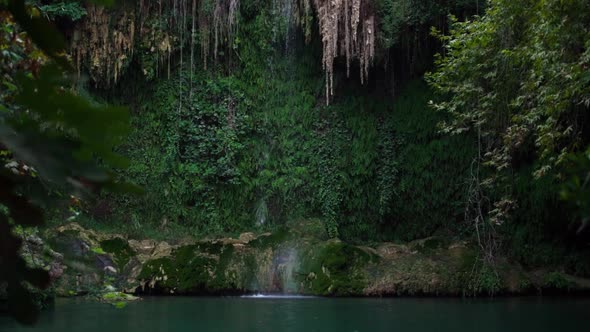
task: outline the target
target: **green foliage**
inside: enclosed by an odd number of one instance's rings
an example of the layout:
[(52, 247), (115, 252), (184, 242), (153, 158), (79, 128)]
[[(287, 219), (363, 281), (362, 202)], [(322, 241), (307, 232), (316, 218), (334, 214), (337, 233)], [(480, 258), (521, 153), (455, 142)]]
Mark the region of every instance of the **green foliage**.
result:
[[(354, 240), (411, 239), (431, 235), (440, 229), (457, 227), (448, 223), (462, 216), (463, 180), (467, 164), (474, 150), (468, 139), (442, 137), (435, 128), (442, 116), (426, 107), (431, 93), (421, 82), (413, 83), (391, 107), (386, 96), (368, 95), (351, 85), (346, 96), (326, 108), (317, 108), (316, 101), (322, 90), (321, 71), (314, 59), (314, 48), (299, 50), (292, 54), (281, 55), (282, 50), (269, 50), (272, 34), (265, 21), (254, 19), (243, 29), (244, 38), (258, 38), (259, 44), (240, 46), (243, 68), (228, 76), (193, 72), (194, 81), (190, 83), (187, 71), (180, 71), (181, 79), (160, 82), (134, 118), (135, 131), (129, 144), (123, 148), (133, 161), (127, 176), (147, 188), (147, 194), (139, 200), (130, 199), (120, 200), (115, 207), (120, 215), (154, 226), (183, 225), (196, 234), (235, 232), (251, 229), (255, 225), (274, 228), (294, 219), (321, 216), (329, 236)], [(232, 110), (234, 129), (229, 124), (228, 116)]]
[(120, 302), (113, 303), (113, 306), (118, 309), (122, 309), (126, 307), (127, 303), (126, 302), (118, 301)]
[(586, 150), (586, 151), (570, 155), (568, 159), (568, 165), (566, 177), (568, 180), (564, 183), (560, 192), (560, 198), (569, 203), (574, 210), (581, 222), (581, 229), (587, 226), (590, 216), (590, 190), (588, 190), (590, 175), (590, 146)]
[[(346, 143), (343, 133), (342, 123), (341, 122), (326, 128), (320, 128), (319, 133), (323, 130), (327, 132), (326, 136), (321, 137), (321, 144), (318, 152), (319, 158), (318, 159), (320, 177), (319, 198), (321, 205), (320, 210), (324, 219), (328, 235), (333, 238), (338, 237), (338, 225), (341, 214), (340, 208), (343, 200), (342, 189), (342, 185), (345, 176), (339, 168), (338, 160), (343, 156), (343, 149), (342, 145)], [(324, 125), (329, 126), (329, 122), (326, 120)], [(340, 128), (333, 128), (340, 125)]]
[(129, 245), (127, 241), (121, 238), (114, 238), (110, 240), (103, 241), (99, 244), (104, 252), (113, 254), (115, 264), (119, 270), (124, 269), (130, 259), (135, 253)]
[(447, 133), (457, 134), (469, 131), (480, 136), (482, 162), (487, 168), (482, 184), (487, 188), (486, 197), (494, 206), (483, 212), (488, 220), (493, 220), (506, 242), (505, 246), (516, 259), (530, 266), (549, 265), (566, 265), (568, 270), (578, 273), (585, 270), (573, 266), (587, 266), (574, 252), (584, 247), (584, 234), (576, 235), (571, 226), (557, 220), (574, 221), (576, 229), (581, 218), (576, 218), (557, 197), (559, 191), (584, 213), (584, 195), (580, 193), (586, 171), (572, 165), (584, 166), (583, 157), (574, 163), (569, 156), (583, 151), (588, 145), (588, 127), (585, 123), (590, 105), (588, 35), (589, 5), (587, 1), (491, 1), (485, 15), (462, 22), (454, 20), (448, 36), (435, 32), (445, 44), (444, 53), (437, 58), (437, 71), (427, 76), (429, 82), (443, 98), (433, 104), (435, 109), (445, 112), (451, 116), (442, 125), (442, 130)]
[(444, 115), (428, 110), (427, 103), (431, 96), (428, 88), (419, 81), (408, 86), (407, 91), (398, 97), (393, 107), (393, 114), (385, 124), (386, 131), (393, 133), (395, 142), (396, 178), (394, 179), (396, 195), (391, 203), (390, 212), (386, 217), (393, 218), (395, 223), (399, 224), (397, 231), (399, 237), (406, 241), (431, 235), (439, 228), (460, 230), (466, 196), (466, 181), (470, 161), (475, 152), (475, 141), (471, 136), (451, 137), (441, 135), (437, 129), (437, 123), (443, 119)]
[[(118, 199), (115, 205), (117, 215), (139, 230), (142, 224), (167, 228), (180, 224), (196, 233), (217, 233), (247, 229), (256, 224), (263, 226), (284, 224), (287, 220), (321, 215), (330, 236), (361, 240), (398, 237), (409, 239), (430, 234), (442, 226), (440, 220), (424, 222), (423, 216), (407, 219), (397, 216), (402, 208), (407, 216), (416, 208), (433, 211), (430, 196), (415, 201), (416, 197), (398, 199), (400, 195), (413, 192), (412, 185), (430, 186), (428, 181), (414, 183), (413, 176), (435, 179), (439, 173), (416, 172), (409, 176), (400, 174), (400, 168), (412, 173), (413, 165), (401, 165), (398, 156), (414, 156), (414, 151), (402, 151), (403, 136), (398, 137), (394, 112), (388, 108), (386, 96), (367, 96), (353, 88), (347, 97), (327, 109), (317, 109), (316, 102), (322, 90), (319, 40), (302, 50), (302, 42), (288, 36), (293, 32), (285, 15), (279, 15), (269, 2), (249, 2), (241, 6), (240, 26), (234, 46), (239, 62), (239, 68), (219, 68), (223, 73), (233, 69), (233, 75), (192, 73), (180, 67), (179, 78), (158, 83), (134, 118), (135, 131), (129, 143), (120, 150), (132, 156), (132, 168), (124, 174), (147, 187), (146, 197)], [(403, 34), (406, 27), (426, 25), (446, 9), (435, 3), (407, 5), (395, 2), (380, 2), (383, 22), (400, 21), (395, 31), (383, 32), (392, 40)], [(144, 23), (157, 34), (139, 41), (143, 50), (153, 49), (163, 37), (165, 19), (158, 17)], [(153, 60), (154, 52), (140, 52), (142, 70), (152, 79), (157, 73), (159, 59)], [(233, 131), (220, 115), (229, 112), (231, 103), (235, 104), (238, 124), (244, 126)], [(422, 155), (423, 171), (434, 154), (446, 155), (445, 145)], [(305, 13), (305, 40), (311, 37), (311, 14)], [(411, 225), (419, 219), (414, 231), (394, 231), (401, 225)], [(453, 219), (457, 211), (440, 213)], [(455, 191), (458, 185), (442, 186), (442, 188)], [(438, 201), (448, 201), (450, 194), (444, 194)], [(416, 103), (423, 106), (426, 101), (422, 98)], [(397, 15), (412, 11), (412, 15)], [(407, 114), (417, 112), (408, 108)], [(416, 106), (427, 113), (427, 108)], [(451, 6), (464, 6), (454, 2)]]
[(545, 287), (551, 290), (568, 290), (574, 286), (573, 282), (565, 278), (563, 274), (557, 271), (553, 271), (545, 275), (543, 279), (544, 288)]
[(285, 242), (290, 238), (290, 234), (287, 228), (283, 227), (275, 231), (271, 235), (265, 236), (261, 236), (253, 240), (248, 243), (250, 247), (257, 248), (275, 248)]
[(99, 295), (99, 300), (103, 302), (112, 304), (115, 308), (120, 309), (125, 308), (128, 302), (138, 300), (138, 298), (131, 295), (120, 292), (108, 292)]
[[(146, 52), (164, 41), (165, 16), (146, 20), (144, 24), (155, 33), (152, 37), (139, 39), (139, 71), (154, 84), (138, 94), (136, 89), (121, 100), (137, 105), (132, 119), (134, 130), (130, 140), (118, 150), (132, 159), (130, 170), (121, 174), (146, 187), (144, 197), (104, 197), (114, 215), (95, 216), (100, 222), (111, 225), (121, 220), (126, 232), (179, 234), (187, 230), (193, 235), (235, 233), (256, 227), (275, 228), (300, 218), (321, 217), (329, 236), (359, 241), (394, 239), (411, 239), (431, 235), (438, 230), (457, 227), (455, 222), (461, 214), (461, 191), (466, 162), (471, 151), (469, 142), (458, 138), (443, 138), (436, 131), (435, 125), (442, 117), (425, 106), (431, 93), (419, 82), (408, 88), (393, 107), (387, 95), (367, 93), (367, 89), (345, 82), (342, 86), (342, 98), (326, 108), (318, 107), (317, 102), (323, 92), (320, 39), (314, 37), (308, 45), (303, 44), (313, 33), (306, 24), (304, 36), (293, 31), (288, 18), (277, 14), (278, 9), (269, 2), (254, 4), (249, 2), (241, 5), (239, 23), (232, 50), (236, 56), (235, 61), (224, 60), (208, 73), (185, 67), (174, 67), (175, 56), (171, 58), (170, 79), (155, 77), (161, 69), (157, 52)], [(440, 15), (441, 6), (431, 3), (409, 8), (417, 12), (404, 26), (422, 26)], [(385, 4), (388, 13), (396, 11), (401, 3)], [(429, 13), (422, 19), (417, 18), (423, 12)], [(390, 34), (403, 34), (401, 29)]]
[(590, 56), (587, 37), (589, 32), (587, 25), (589, 9), (588, 1), (519, 1), (493, 0), (485, 15), (472, 21), (454, 23), (450, 35), (441, 37), (446, 44), (446, 56), (439, 58), (437, 71), (429, 76), (430, 84), (450, 99), (435, 104), (436, 108), (449, 112), (453, 116), (444, 128), (446, 132), (458, 133), (475, 128), (480, 128), (488, 146), (485, 151), (487, 164), (499, 170), (514, 166), (519, 160), (519, 154), (533, 153), (541, 162), (535, 171), (535, 176), (541, 176), (562, 163), (569, 152), (575, 152), (585, 147), (584, 140), (585, 127), (576, 125), (576, 121), (584, 116), (590, 106), (588, 63)]
[(77, 21), (86, 15), (86, 11), (81, 2), (77, 0), (63, 1), (46, 1), (32, 0), (34, 1), (29, 1), (31, 4), (39, 8), (40, 11), (50, 19), (54, 19), (58, 18), (63, 17), (67, 18), (73, 21)]
[(308, 286), (312, 294), (339, 296), (348, 296), (361, 294), (367, 283), (366, 278), (361, 271), (364, 266), (376, 258), (360, 249), (342, 242), (329, 242), (312, 252), (307, 252), (300, 268), (300, 282)]
[(383, 217), (391, 213), (391, 208), (399, 193), (397, 184), (399, 180), (399, 162), (397, 154), (401, 147), (401, 141), (397, 139), (396, 134), (393, 130), (392, 118), (390, 117), (387, 122), (384, 121), (379, 128), (378, 149), (382, 157), (377, 172), (377, 183), (379, 215)]
[(430, 0), (376, 0), (376, 4), (380, 18), (379, 31), (379, 38), (382, 47), (386, 49), (398, 44), (401, 38), (404, 38), (404, 34), (410, 31), (418, 32), (421, 30), (427, 30), (432, 26), (437, 25), (449, 13), (462, 13), (467, 10), (474, 11), (482, 11), (487, 2), (483, 0), (454, 0), (450, 1)]
[[(3, 52), (1, 77), (3, 86), (8, 87), (8, 91), (1, 94), (0, 132), (1, 162), (15, 165), (9, 172), (4, 166), (0, 174), (0, 205), (6, 207), (9, 212), (0, 214), (0, 282), (6, 282), (10, 313), (21, 322), (30, 323), (34, 322), (36, 310), (34, 295), (37, 289), (45, 289), (49, 283), (49, 275), (45, 270), (28, 266), (18, 252), (23, 241), (12, 232), (15, 226), (38, 226), (44, 223), (43, 213), (38, 204), (48, 196), (48, 191), (58, 188), (68, 193), (83, 194), (95, 185), (113, 189), (122, 187), (106, 166), (125, 166), (125, 159), (112, 152), (113, 145), (118, 143), (125, 134), (128, 127), (126, 122), (127, 114), (124, 109), (93, 105), (86, 99), (70, 92), (67, 88), (71, 82), (68, 78), (69, 66), (64, 57), (63, 40), (47, 21), (37, 15), (22, 1), (0, 2), (0, 14), (3, 18), (3, 28), (0, 34)], [(11, 61), (26, 64), (17, 68)], [(43, 63), (47, 57), (53, 59), (52, 63)], [(97, 165), (98, 157), (103, 162), (103, 167)], [(36, 47), (29, 44), (32, 39)], [(38, 180), (37, 175), (42, 179), (42, 184)]]
[[(153, 260), (146, 263), (141, 272), (138, 278), (148, 280), (154, 277), (157, 282), (157, 289), (166, 291), (171, 290), (177, 291), (182, 293), (199, 292), (204, 292), (212, 290), (222, 291), (237, 286), (230, 284), (231, 282), (225, 279), (225, 271), (227, 268), (234, 249), (232, 245), (207, 246), (199, 245), (191, 245), (178, 248), (168, 257)], [(214, 259), (213, 255), (219, 255), (218, 259)]]
[[(321, 40), (307, 22), (304, 31), (294, 31), (289, 19), (272, 1), (249, 1), (242, 3), (231, 48), (225, 46), (207, 72), (188, 67), (188, 39), (176, 40), (182, 24), (169, 31), (169, 13), (146, 19), (143, 25), (152, 33), (138, 39), (138, 46), (121, 84), (113, 92), (122, 102), (134, 104), (133, 135), (118, 151), (129, 156), (133, 165), (121, 174), (146, 187), (145, 197), (103, 197), (113, 214), (95, 214), (96, 220), (84, 216), (78, 219), (95, 227), (116, 228), (135, 237), (235, 234), (242, 231), (280, 229), (302, 218), (320, 218), (329, 237), (353, 241), (409, 241), (435, 235), (442, 237), (472, 237), (474, 227), (465, 220), (471, 166), (478, 147), (477, 127), (482, 128), (482, 152), (489, 167), (482, 174), (489, 177), (486, 200), (499, 201), (504, 197), (515, 198), (508, 214), (512, 222), (497, 228), (506, 251), (527, 266), (559, 264), (559, 255), (567, 256), (567, 271), (586, 271), (576, 256), (563, 246), (567, 231), (550, 223), (561, 216), (565, 204), (557, 200), (558, 183), (554, 178), (534, 181), (531, 174), (547, 172), (547, 164), (554, 168), (562, 151), (580, 151), (584, 144), (586, 98), (584, 27), (578, 27), (587, 14), (572, 12), (574, 7), (585, 8), (578, 0), (559, 5), (557, 1), (536, 2), (482, 1), (418, 1), (378, 0), (380, 53), (395, 63), (364, 87), (338, 73), (342, 64), (336, 61), (336, 98), (329, 107), (320, 106), (324, 86), (321, 64)], [(441, 37), (446, 46), (437, 62), (438, 71), (427, 77), (435, 92), (419, 80), (407, 83), (404, 70), (419, 73), (431, 66), (431, 54), (439, 45), (428, 32), (430, 25), (446, 31), (449, 11), (464, 19), (485, 9), (489, 12), (464, 23), (453, 23), (450, 36)], [(494, 292), (498, 288), (490, 271), (483, 268), (473, 292)], [(572, 180), (567, 196), (583, 198), (584, 182)], [(380, 87), (383, 78), (395, 75), (395, 99), (383, 92), (393, 86)], [(174, 43), (169, 63), (162, 63), (161, 44)], [(557, 138), (555, 128), (570, 136), (568, 126), (577, 133), (574, 140)], [(263, 239), (254, 245), (273, 246), (274, 238)], [(205, 12), (211, 16), (214, 2), (207, 2)], [(437, 107), (442, 113), (428, 107), (429, 100)], [(562, 96), (557, 87), (568, 86)], [(571, 74), (570, 78), (559, 76), (560, 72)], [(181, 44), (185, 49), (179, 64)], [(555, 101), (556, 114), (549, 108)], [(580, 169), (578, 180), (586, 175)]]
[(513, 183), (513, 195), (518, 202), (518, 206), (511, 212), (511, 221), (502, 226), (501, 231), (508, 241), (505, 245), (513, 257), (524, 264), (530, 266), (556, 266), (564, 262), (564, 258), (567, 254), (563, 247), (558, 244), (567, 230), (562, 223), (556, 223), (556, 220), (569, 219), (570, 215), (565, 206), (559, 199), (557, 194), (560, 187), (559, 181), (552, 177), (546, 177), (539, 179), (534, 179), (531, 171), (534, 166), (528, 166), (515, 175)]
[(180, 72), (181, 79), (160, 82), (145, 100), (133, 121), (136, 128), (128, 144), (123, 148), (133, 161), (132, 166), (126, 175), (147, 187), (147, 193), (140, 201), (133, 199), (119, 200), (116, 206), (120, 215), (152, 225), (182, 225), (189, 228), (193, 234), (235, 232), (249, 229), (255, 225), (265, 227), (281, 225), (288, 219), (309, 214), (315, 197), (312, 176), (317, 172), (310, 159), (315, 146), (314, 125), (320, 115), (315, 109), (315, 93), (321, 89), (321, 69), (308, 54), (297, 60), (293, 55), (282, 58), (270, 47), (273, 42), (272, 27), (265, 18), (269, 14), (263, 10), (254, 19), (243, 25), (239, 38), (258, 41), (238, 47), (243, 68), (228, 76), (216, 73), (208, 74), (201, 71), (190, 73), (188, 69)]
[(491, 296), (499, 292), (501, 288), (501, 280), (497, 271), (497, 267), (485, 263), (481, 263), (481, 265), (474, 271), (476, 271), (469, 283), (467, 287), (466, 292), (474, 294), (482, 294), (486, 293)]
[(93, 247), (95, 248), (91, 248), (91, 251), (96, 254), (101, 255), (103, 255), (107, 253), (100, 247)]
[[(237, 203), (243, 199), (235, 189), (242, 181), (242, 171), (240, 161), (244, 148), (243, 137), (253, 129), (248, 114), (249, 104), (244, 95), (231, 79), (211, 79), (201, 74), (191, 83), (188, 78), (188, 73), (180, 78), (160, 83), (155, 89), (153, 97), (144, 104), (140, 114), (133, 119), (136, 127), (124, 149), (134, 162), (125, 174), (146, 188), (146, 195), (139, 200), (123, 199), (119, 212), (123, 215), (133, 216), (141, 213), (140, 220), (150, 222), (152, 226), (158, 223), (184, 223), (199, 232), (206, 229), (215, 233), (238, 229), (240, 223), (245, 223), (241, 215), (232, 213), (228, 200)], [(220, 197), (227, 198), (224, 203)]]

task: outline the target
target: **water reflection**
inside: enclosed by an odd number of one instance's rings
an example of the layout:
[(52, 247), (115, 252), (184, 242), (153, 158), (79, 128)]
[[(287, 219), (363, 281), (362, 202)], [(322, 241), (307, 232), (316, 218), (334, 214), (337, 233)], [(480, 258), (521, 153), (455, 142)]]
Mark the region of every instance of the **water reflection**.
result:
[(203, 298), (179, 297), (169, 298), (161, 297), (147, 298), (140, 302), (129, 304), (125, 309), (117, 309), (111, 306), (77, 299), (71, 300), (58, 300), (55, 308), (43, 312), (40, 324), (32, 329), (24, 329), (5, 317), (0, 317), (0, 331), (11, 332), (36, 331), (54, 332), (61, 331), (101, 332), (200, 331), (294, 331), (342, 332), (351, 331), (364, 332), (397, 331), (403, 332), (434, 331), (470, 332), (475, 331), (568, 331), (587, 330), (587, 310), (590, 306), (590, 299), (508, 299), (486, 300), (436, 299), (337, 299), (298, 297), (287, 295), (256, 295), (251, 297)]

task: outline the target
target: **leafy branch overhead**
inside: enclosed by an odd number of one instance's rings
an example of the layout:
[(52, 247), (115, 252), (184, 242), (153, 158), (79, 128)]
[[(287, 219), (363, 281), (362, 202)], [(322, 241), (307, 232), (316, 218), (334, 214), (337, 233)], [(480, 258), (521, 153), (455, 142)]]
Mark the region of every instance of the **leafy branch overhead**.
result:
[[(125, 108), (95, 105), (86, 98), (76, 95), (70, 88), (73, 82), (72, 67), (65, 56), (65, 44), (61, 35), (35, 8), (22, 1), (2, 1), (0, 9), (7, 22), (1, 40), (6, 50), (2, 55), (10, 60), (2, 62), (2, 84), (10, 89), (2, 95), (1, 105), (4, 112), (0, 113), (0, 148), (8, 153), (2, 153), (2, 161), (12, 167), (3, 167), (0, 173), (0, 208), (4, 208), (0, 214), (0, 282), (7, 282), (10, 307), (16, 318), (24, 322), (33, 322), (35, 310), (30, 293), (34, 288), (48, 287), (49, 277), (46, 270), (30, 268), (18, 254), (22, 241), (14, 232), (15, 226), (40, 226), (43, 222), (43, 213), (37, 205), (46, 195), (34, 195), (25, 190), (22, 184), (33, 182), (44, 191), (57, 190), (78, 196), (98, 191), (102, 188), (113, 190), (137, 190), (134, 186), (120, 182), (117, 177), (108, 167), (127, 167), (128, 161), (123, 157), (113, 152), (113, 148), (122, 141), (129, 130), (129, 116)], [(22, 65), (14, 66), (16, 58)]]

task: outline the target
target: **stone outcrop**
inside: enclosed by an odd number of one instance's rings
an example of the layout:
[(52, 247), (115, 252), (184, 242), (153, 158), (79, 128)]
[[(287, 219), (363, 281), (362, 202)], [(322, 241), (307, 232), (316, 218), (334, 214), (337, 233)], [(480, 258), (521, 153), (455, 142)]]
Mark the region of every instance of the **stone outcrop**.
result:
[(574, 277), (555, 271), (527, 271), (501, 257), (493, 269), (482, 265), (473, 246), (466, 242), (449, 242), (440, 238), (432, 237), (405, 244), (383, 243), (373, 246), (355, 246), (336, 239), (328, 239), (320, 222), (306, 221), (275, 232), (262, 234), (244, 233), (237, 238), (226, 238), (200, 241), (187, 239), (174, 243), (162, 241), (128, 239), (122, 235), (100, 233), (71, 224), (46, 232), (54, 249), (62, 253), (62, 276), (55, 281), (55, 288), (60, 295), (84, 294), (103, 290), (108, 283), (110, 293), (117, 291), (139, 294), (233, 294), (256, 293), (292, 293), (327, 296), (459, 295), (519, 294), (550, 289), (571, 290), (590, 289), (588, 280)]

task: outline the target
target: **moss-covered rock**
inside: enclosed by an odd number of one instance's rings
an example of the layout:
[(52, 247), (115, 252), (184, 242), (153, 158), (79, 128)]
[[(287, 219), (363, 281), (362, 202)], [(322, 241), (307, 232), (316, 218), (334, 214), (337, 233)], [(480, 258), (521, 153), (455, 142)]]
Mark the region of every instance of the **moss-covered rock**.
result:
[(85, 229), (76, 223), (72, 223), (47, 232), (46, 237), (51, 247), (63, 254), (63, 275), (53, 283), (57, 294), (61, 296), (70, 296), (86, 294), (100, 294), (106, 284), (115, 284), (118, 288), (126, 282), (121, 272), (124, 267), (135, 254), (130, 248), (127, 242), (121, 235), (101, 233)]
[[(50, 281), (56, 281), (63, 275), (63, 255), (56, 252), (41, 238), (37, 228), (26, 228), (17, 226), (13, 230), (14, 234), (20, 238), (22, 244), (19, 250), (19, 254), (28, 268), (35, 269), (41, 269), (47, 272)], [(28, 283), (23, 283), (23, 286), (26, 290), (28, 294), (28, 300), (39, 309), (45, 308), (54, 301), (55, 293), (52, 287), (46, 288), (37, 288)], [(10, 284), (0, 279), (0, 312), (5, 312), (10, 310), (10, 305), (14, 305), (14, 301), (8, 299), (14, 296), (19, 296), (24, 295), (19, 291), (10, 288)], [(5, 271), (0, 271), (1, 274)]]
[(123, 239), (124, 238), (114, 237), (116, 238), (104, 240), (100, 242), (100, 247), (103, 251), (107, 253), (112, 254), (114, 261), (119, 270), (123, 270), (130, 260), (132, 256), (136, 254), (130, 246), (127, 240)]
[(178, 294), (236, 294), (261, 292), (268, 293), (296, 293), (326, 296), (465, 295), (519, 294), (547, 290), (571, 291), (590, 288), (590, 281), (572, 277), (561, 272), (529, 271), (499, 256), (493, 266), (483, 264), (476, 247), (466, 242), (459, 242), (433, 237), (405, 244), (383, 243), (371, 247), (351, 245), (336, 239), (328, 240), (321, 222), (313, 219), (292, 224), (275, 232), (262, 234), (244, 233), (237, 239), (227, 238), (199, 241), (187, 238), (173, 244), (151, 240), (129, 240), (118, 234), (104, 234), (86, 230), (75, 224), (60, 228), (49, 240), (56, 249), (63, 252), (65, 271), (57, 286), (60, 295), (101, 292), (109, 285), (108, 292), (119, 291), (144, 293)]
[(219, 260), (219, 256), (203, 250), (197, 245), (191, 245), (179, 248), (172, 252), (170, 257), (161, 258), (150, 261), (145, 264), (138, 278), (146, 280), (150, 280), (149, 285), (151, 289), (157, 287), (172, 292), (188, 293), (189, 292), (204, 292), (211, 288), (208, 284), (219, 277), (216, 274)]
[(304, 252), (301, 265), (298, 272), (298, 278), (301, 283), (301, 292), (319, 295), (352, 296), (362, 294), (368, 283), (368, 275), (365, 269), (366, 265), (372, 261), (377, 261), (378, 257), (351, 245), (342, 242), (338, 240), (331, 240), (313, 247)]

